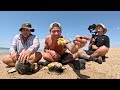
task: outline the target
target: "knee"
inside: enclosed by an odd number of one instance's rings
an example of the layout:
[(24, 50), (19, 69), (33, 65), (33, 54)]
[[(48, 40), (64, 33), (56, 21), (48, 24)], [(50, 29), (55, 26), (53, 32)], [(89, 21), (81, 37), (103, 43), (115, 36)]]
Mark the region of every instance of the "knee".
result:
[(86, 55), (86, 52), (84, 50), (80, 49), (77, 51), (80, 53), (85, 53)]
[(3, 57), (2, 62), (6, 64), (7, 61), (5, 57)]
[(6, 64), (10, 63), (9, 62), (9, 59), (10, 57), (11, 56), (7, 55), (3, 57), (2, 62)]
[(105, 46), (101, 46), (97, 51), (97, 53), (101, 55), (105, 55), (109, 50), (110, 49)]
[(40, 59), (42, 58), (42, 56), (41, 52), (36, 52), (36, 56), (34, 56)]
[(101, 46), (99, 50), (102, 52), (109, 52), (107, 51), (110, 49), (105, 46)]
[(43, 59), (44, 59), (51, 62), (55, 61), (55, 59), (53, 59), (53, 57), (49, 54), (51, 53), (43, 53)]
[(48, 58), (49, 57), (48, 53), (43, 53), (43, 55), (42, 55), (44, 59)]

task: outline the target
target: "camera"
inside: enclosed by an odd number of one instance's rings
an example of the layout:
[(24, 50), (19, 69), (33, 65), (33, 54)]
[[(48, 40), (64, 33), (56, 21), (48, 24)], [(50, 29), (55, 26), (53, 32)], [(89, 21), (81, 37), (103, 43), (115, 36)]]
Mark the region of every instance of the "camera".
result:
[(89, 25), (88, 29), (90, 32), (91, 34), (92, 32), (92, 38), (95, 38), (97, 34), (96, 25), (97, 24), (91, 24), (93, 25)]
[(96, 29), (96, 24), (91, 24), (93, 25), (89, 25), (88, 30), (91, 32), (89, 33), (94, 32), (92, 31)]

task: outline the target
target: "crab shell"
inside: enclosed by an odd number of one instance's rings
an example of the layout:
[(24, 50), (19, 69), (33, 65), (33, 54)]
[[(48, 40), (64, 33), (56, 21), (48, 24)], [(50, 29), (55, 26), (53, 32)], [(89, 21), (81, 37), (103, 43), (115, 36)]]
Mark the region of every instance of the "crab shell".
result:
[(57, 68), (62, 68), (62, 64), (57, 62), (53, 62), (49, 64), (48, 65), (49, 70), (50, 69), (55, 67), (53, 66), (59, 67)]
[(16, 71), (20, 74), (26, 74), (31, 71), (30, 64), (31, 63), (20, 63), (18, 60), (15, 65)]

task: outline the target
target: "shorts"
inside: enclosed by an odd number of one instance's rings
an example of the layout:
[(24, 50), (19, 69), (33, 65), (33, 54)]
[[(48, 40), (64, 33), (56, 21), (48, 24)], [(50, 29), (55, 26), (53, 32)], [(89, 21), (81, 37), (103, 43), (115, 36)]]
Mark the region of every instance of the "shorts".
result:
[(60, 61), (62, 64), (66, 64), (71, 63), (74, 59), (73, 60), (73, 55), (70, 53), (66, 52), (62, 55), (61, 55), (60, 59), (62, 60)]
[(94, 53), (96, 51), (94, 50), (83, 50), (89, 55), (90, 55)]

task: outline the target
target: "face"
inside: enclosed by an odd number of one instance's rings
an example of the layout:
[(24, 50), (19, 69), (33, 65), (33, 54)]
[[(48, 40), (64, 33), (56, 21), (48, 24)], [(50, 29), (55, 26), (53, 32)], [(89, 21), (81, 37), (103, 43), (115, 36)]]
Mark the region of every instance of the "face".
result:
[(28, 38), (31, 33), (32, 32), (28, 29), (23, 28), (21, 31), (21, 34), (26, 38)]
[(52, 38), (57, 40), (57, 39), (61, 37), (61, 29), (58, 27), (53, 27), (50, 32)]
[(103, 35), (104, 34), (104, 30), (101, 26), (97, 26), (97, 29), (96, 27), (98, 34), (99, 35)]

